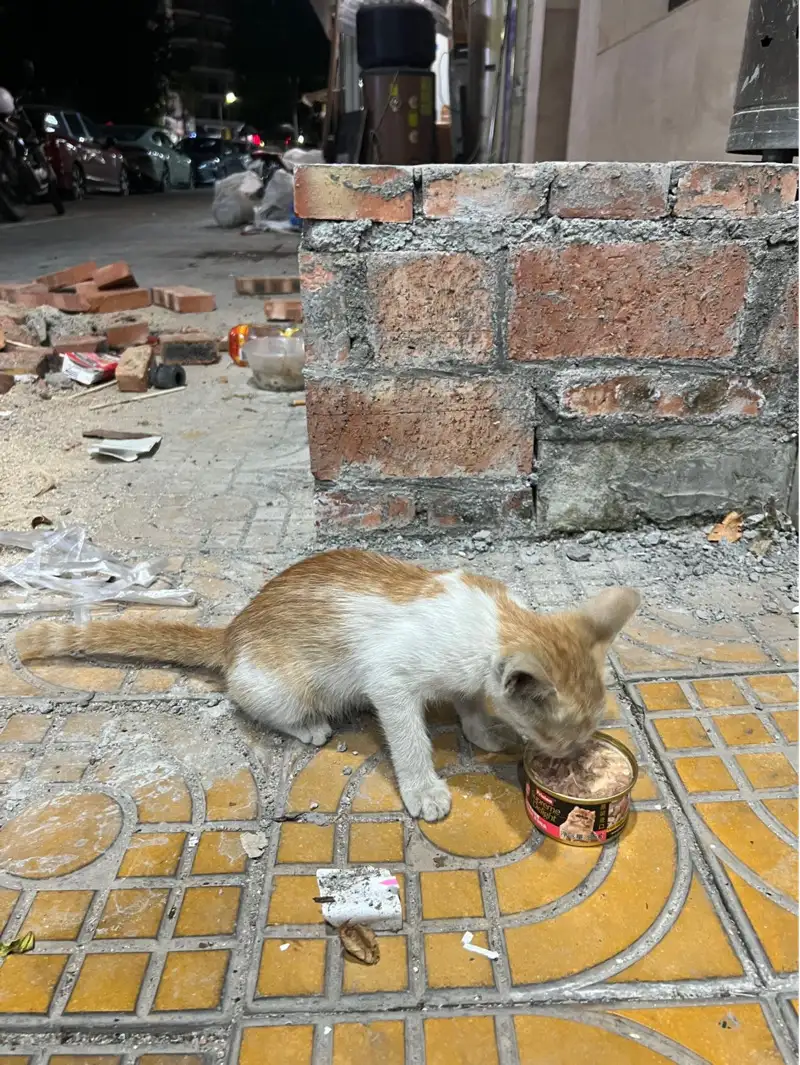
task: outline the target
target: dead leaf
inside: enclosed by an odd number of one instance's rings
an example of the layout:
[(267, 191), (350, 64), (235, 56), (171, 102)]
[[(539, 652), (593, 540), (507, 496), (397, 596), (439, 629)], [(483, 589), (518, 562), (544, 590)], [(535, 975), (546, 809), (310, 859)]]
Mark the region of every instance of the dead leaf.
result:
[(359, 924), (344, 924), (339, 929), (339, 936), (345, 951), (354, 958), (366, 965), (376, 965), (380, 958), (380, 951), (378, 941), (375, 933), (370, 927)]
[(29, 952), (34, 949), (36, 942), (34, 932), (28, 932), (25, 935), (7, 943), (0, 942), (0, 957), (5, 957), (12, 954), (21, 954)]
[(737, 542), (742, 538), (743, 524), (743, 516), (737, 512), (730, 512), (722, 521), (716, 525), (707, 536), (708, 542), (717, 542), (724, 540), (733, 543)]

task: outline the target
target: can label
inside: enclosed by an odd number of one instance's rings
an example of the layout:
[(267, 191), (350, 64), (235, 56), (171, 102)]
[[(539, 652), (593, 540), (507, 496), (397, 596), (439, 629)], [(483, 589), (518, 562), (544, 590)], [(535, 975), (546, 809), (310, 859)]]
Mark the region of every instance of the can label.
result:
[(525, 800), (529, 817), (539, 830), (552, 838), (575, 845), (588, 845), (605, 843), (617, 837), (624, 827), (630, 807), (630, 795), (626, 794), (612, 801), (582, 803), (562, 800), (527, 781), (525, 789)]

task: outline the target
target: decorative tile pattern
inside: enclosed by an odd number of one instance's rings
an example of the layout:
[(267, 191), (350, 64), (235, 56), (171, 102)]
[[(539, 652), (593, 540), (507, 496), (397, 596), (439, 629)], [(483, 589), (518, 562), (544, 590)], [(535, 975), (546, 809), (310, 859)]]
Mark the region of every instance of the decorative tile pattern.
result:
[[(258, 757), (233, 716), (200, 721), (189, 736), (177, 717), (122, 702), (119, 709), (12, 713), (11, 739), (0, 745), (0, 757), (21, 759), (16, 781), (5, 784), (9, 816), (0, 831), (0, 914), (6, 938), (33, 929), (39, 942), (33, 953), (0, 962), (0, 1012), (11, 1035), (37, 1019), (111, 1026), (121, 1033), (134, 1022), (150, 1033), (191, 1032), (140, 1055), (146, 1065), (208, 1065), (199, 1032), (230, 1043), (229, 1062), (345, 1065), (354, 1059), (389, 1065), (419, 1061), (539, 1065), (542, 1045), (573, 1065), (648, 1065), (661, 1062), (731, 1064), (749, 1059), (771, 1065), (790, 1060), (796, 1016), (787, 997), (796, 968), (796, 756), (789, 740), (796, 714), (793, 681), (787, 673), (744, 673), (633, 681), (610, 692), (605, 729), (631, 746), (640, 764), (631, 822), (617, 845), (575, 849), (544, 839), (531, 828), (520, 802), (516, 755), (491, 755), (471, 747), (445, 707), (432, 727), (436, 762), (453, 790), (453, 813), (441, 824), (417, 824), (405, 814), (377, 728), (351, 729), (317, 750), (261, 735)], [(330, 865), (386, 865), (402, 884), (403, 927), (379, 933), (380, 961), (367, 967), (348, 957), (322, 919), (315, 870)], [(102, 1053), (88, 1046), (66, 1056), (82, 1062), (128, 1053), (112, 1039)], [(248, 859), (240, 836), (264, 831), (267, 846), (259, 859)], [(463, 949), (462, 936), (469, 929), (474, 945), (498, 952), (496, 961)], [(65, 1057), (43, 1032), (41, 1045)]]

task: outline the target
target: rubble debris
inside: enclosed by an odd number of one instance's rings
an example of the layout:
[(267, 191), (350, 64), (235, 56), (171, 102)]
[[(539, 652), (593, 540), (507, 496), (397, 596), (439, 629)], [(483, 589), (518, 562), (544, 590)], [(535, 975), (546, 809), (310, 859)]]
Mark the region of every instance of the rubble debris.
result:
[[(196, 603), (195, 593), (187, 587), (152, 587), (167, 564), (166, 557), (130, 565), (93, 544), (85, 528), (73, 525), (49, 530), (40, 529), (30, 532), (0, 531), (0, 545), (24, 549), (30, 553), (21, 560), (0, 566), (0, 580), (16, 585), (21, 591), (0, 601), (0, 615), (71, 612), (76, 607), (101, 602), (127, 602), (165, 606), (191, 607)], [(40, 597), (41, 592), (55, 593), (46, 599)]]
[(178, 313), (197, 313), (214, 311), (216, 307), (216, 301), (214, 295), (203, 290), (186, 286), (174, 286), (170, 287), (153, 287), (152, 292), (152, 301), (155, 305), (167, 308)]
[(73, 286), (81, 282), (93, 280), (97, 267), (96, 262), (90, 261), (75, 265), (53, 273), (37, 277), (35, 282), (52, 290)]
[(482, 956), (494, 961), (499, 958), (499, 952), (485, 948), (473, 943), (474, 936), (472, 932), (466, 931), (463, 935), (461, 941), (462, 947), (466, 950)]
[(102, 334), (83, 334), (85, 335), (63, 337), (53, 345), (54, 353), (60, 355), (70, 352), (80, 352), (105, 353), (108, 347), (107, 338)]
[[(14, 314), (6, 314), (0, 315), (0, 331), (4, 336), (4, 343), (23, 343), (33, 346), (38, 346), (40, 342), (40, 337), (25, 324), (25, 312), (18, 312)], [(0, 342), (0, 347), (4, 346)]]
[(161, 443), (161, 436), (142, 436), (129, 439), (110, 438), (102, 439), (89, 447), (88, 452), (89, 456), (103, 456), (126, 462), (132, 462), (141, 457), (153, 454)]
[(150, 370), (153, 357), (153, 349), (148, 345), (141, 345), (124, 349), (116, 369), (116, 381), (120, 392), (147, 392), (149, 386)]
[(301, 298), (270, 297), (265, 300), (264, 305), (265, 318), (270, 321), (282, 321), (301, 322), (303, 318), (303, 310)]
[(137, 283), (131, 269), (125, 261), (119, 261), (96, 269), (93, 280), (98, 289), (104, 290), (108, 289), (137, 288)]
[(158, 354), (160, 362), (166, 365), (208, 365), (216, 363), (220, 360), (217, 340), (206, 333), (199, 332), (195, 333), (176, 333), (164, 334), (159, 337)]
[(591, 556), (591, 552), (588, 547), (577, 543), (571, 543), (566, 546), (565, 551), (566, 557), (571, 560), (577, 562), (585, 562), (590, 560)]
[(118, 368), (118, 359), (114, 356), (107, 354), (103, 355), (90, 352), (78, 352), (70, 351), (62, 354), (62, 371), (66, 376), (82, 385), (93, 385), (113, 377)]
[(240, 842), (245, 853), (252, 859), (257, 859), (262, 856), (267, 846), (268, 842), (266, 834), (261, 831), (256, 832), (245, 832), (240, 835)]
[(149, 322), (133, 322), (119, 325), (110, 326), (105, 330), (109, 348), (121, 349), (147, 342), (150, 330)]
[(376, 934), (370, 927), (356, 923), (348, 923), (339, 926), (339, 935), (340, 941), (346, 953), (366, 965), (376, 965), (380, 958), (380, 950)]
[(33, 375), (35, 377), (42, 377), (47, 370), (49, 361), (53, 353), (51, 348), (26, 347), (11, 346), (0, 352), (0, 371), (13, 376)]
[(317, 869), (316, 874), (320, 895), (333, 896), (334, 901), (322, 904), (322, 914), (326, 922), (337, 928), (345, 924), (379, 924), (383, 928), (395, 930), (402, 926), (402, 915), (398, 880), (388, 869), (371, 867), (341, 869), (329, 868)]
[(300, 276), (293, 275), (291, 276), (251, 276), (239, 277), (235, 278), (236, 292), (241, 295), (265, 296), (280, 295), (288, 295), (300, 292)]
[(707, 535), (707, 541), (714, 543), (719, 542), (723, 540), (732, 543), (738, 542), (742, 537), (744, 518), (739, 512), (733, 511), (728, 514), (721, 522), (715, 525)]

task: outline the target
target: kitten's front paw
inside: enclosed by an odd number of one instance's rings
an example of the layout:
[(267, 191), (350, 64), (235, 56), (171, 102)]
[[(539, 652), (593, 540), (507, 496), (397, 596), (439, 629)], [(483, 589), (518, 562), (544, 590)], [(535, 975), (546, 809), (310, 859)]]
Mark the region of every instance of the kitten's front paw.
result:
[(333, 730), (326, 722), (311, 729), (310, 734), (310, 743), (316, 746), (324, 746), (331, 737)]
[(411, 816), (430, 822), (438, 821), (447, 816), (451, 808), (451, 797), (449, 789), (444, 781), (439, 779), (425, 786), (402, 789), (402, 795), (405, 805)]

